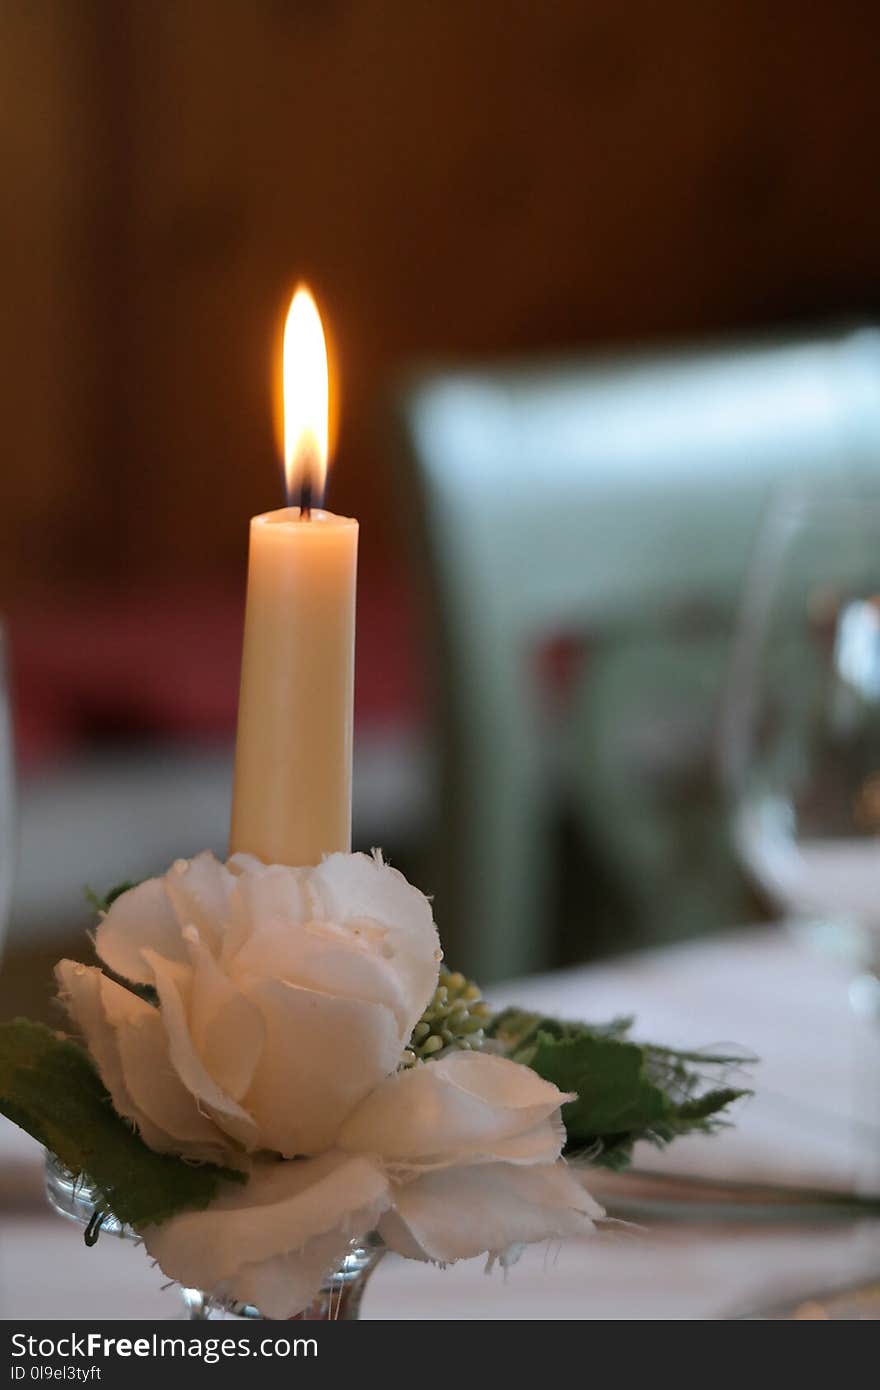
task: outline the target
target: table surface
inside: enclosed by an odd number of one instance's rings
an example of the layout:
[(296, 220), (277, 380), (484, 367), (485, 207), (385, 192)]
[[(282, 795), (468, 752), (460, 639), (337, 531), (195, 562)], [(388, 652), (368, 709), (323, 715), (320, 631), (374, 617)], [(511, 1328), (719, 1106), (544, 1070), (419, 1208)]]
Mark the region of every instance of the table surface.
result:
[[(636, 1156), (639, 1173), (665, 1181), (671, 1176), (832, 1188), (844, 1192), (880, 1187), (880, 1116), (865, 1109), (877, 1098), (880, 1042), (849, 1009), (847, 970), (805, 947), (784, 929), (765, 927), (512, 983), (492, 991), (494, 1003), (518, 1002), (563, 1016), (601, 1021), (624, 1013), (637, 1015), (637, 1036), (689, 1047), (736, 1044), (762, 1058), (752, 1070), (755, 1097), (739, 1104), (735, 1126), (716, 1137), (682, 1140), (664, 1153), (643, 1145)], [(513, 1270), (485, 1275), (483, 1261), (469, 1261), (444, 1271), (386, 1256), (372, 1277), (361, 1315), (381, 1319), (728, 1319), (880, 1277), (880, 1222), (854, 1217), (782, 1216), (773, 1208), (714, 1208), (676, 1203), (675, 1208), (644, 1206), (639, 1226), (615, 1227), (594, 1239), (529, 1249)], [(96, 1249), (85, 1249), (80, 1230), (45, 1211), (40, 1200), (41, 1152), (27, 1137), (0, 1120), (0, 1212), (4, 1221), (0, 1255), (0, 1316), (7, 1318), (174, 1318), (180, 1316), (179, 1298), (139, 1247), (104, 1235)], [(596, 1172), (587, 1182), (614, 1211), (630, 1215), (650, 1190), (641, 1176), (610, 1179)], [(671, 1190), (684, 1199), (694, 1192), (687, 1180)], [(802, 1316), (824, 1316), (808, 1302)]]

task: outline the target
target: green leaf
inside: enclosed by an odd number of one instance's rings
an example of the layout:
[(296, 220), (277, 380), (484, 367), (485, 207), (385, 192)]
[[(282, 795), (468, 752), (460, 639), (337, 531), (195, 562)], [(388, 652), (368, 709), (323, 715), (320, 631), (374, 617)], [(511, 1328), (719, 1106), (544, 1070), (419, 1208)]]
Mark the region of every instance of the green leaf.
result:
[[(111, 889), (102, 897), (90, 887), (86, 887), (84, 893), (87, 901), (98, 917), (105, 915), (117, 898), (131, 889), (138, 886), (140, 881), (123, 881)], [(105, 973), (136, 995), (155, 1006), (158, 1002), (157, 990), (152, 985), (135, 983), (125, 979), (104, 964)]]
[(579, 1022), (567, 1022), (511, 1006), (494, 1017), (486, 1028), (487, 1034), (503, 1043), (506, 1053), (520, 1061), (534, 1045), (539, 1032), (556, 1039), (579, 1038), (587, 1035), (598, 1038), (625, 1041), (634, 1021), (632, 1017), (619, 1017), (604, 1025), (596, 1025)]
[(577, 1098), (561, 1108), (567, 1134), (566, 1152), (589, 1151), (596, 1163), (618, 1169), (628, 1165), (636, 1142), (643, 1139), (661, 1146), (689, 1132), (712, 1132), (725, 1122), (724, 1112), (732, 1102), (749, 1092), (725, 1085), (707, 1085), (707, 1080), (744, 1059), (728, 1055), (694, 1053), (636, 1043), (627, 1037), (633, 1020), (620, 1018), (604, 1026), (565, 1022), (510, 1008), (495, 1018), (487, 1030), (513, 1060), (527, 1065), (565, 1092), (575, 1092)]
[(241, 1174), (207, 1164), (195, 1165), (176, 1156), (155, 1153), (113, 1108), (111, 1099), (84, 1049), (38, 1023), (20, 1019), (0, 1024), (0, 1111), (56, 1155), (73, 1174), (82, 1174), (97, 1188), (101, 1201), (120, 1221), (136, 1229), (166, 1220), (180, 1210), (205, 1208), (217, 1194), (223, 1180), (244, 1181)]
[(542, 1031), (538, 1036), (531, 1064), (537, 1073), (563, 1090), (577, 1092), (577, 1099), (562, 1107), (570, 1144), (589, 1145), (607, 1136), (615, 1136), (637, 1130), (649, 1130), (667, 1116), (668, 1106), (667, 1096), (648, 1078), (643, 1049), (632, 1043), (597, 1038), (588, 1034), (559, 1040)]
[(110, 907), (117, 898), (132, 888), (138, 886), (138, 881), (123, 881), (108, 891), (103, 897), (89, 886), (84, 889), (84, 894), (87, 902), (97, 914), (108, 912)]

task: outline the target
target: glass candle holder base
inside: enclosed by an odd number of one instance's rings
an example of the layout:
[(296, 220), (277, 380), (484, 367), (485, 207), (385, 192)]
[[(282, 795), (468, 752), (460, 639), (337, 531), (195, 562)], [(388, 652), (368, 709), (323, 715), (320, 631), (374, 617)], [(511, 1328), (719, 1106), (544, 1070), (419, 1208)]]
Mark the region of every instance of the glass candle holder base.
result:
[[(359, 1318), (361, 1303), (367, 1280), (384, 1252), (383, 1241), (374, 1231), (352, 1240), (346, 1253), (333, 1271), (327, 1277), (310, 1305), (290, 1320), (355, 1320)], [(111, 1212), (101, 1211), (96, 1190), (79, 1176), (73, 1175), (53, 1154), (46, 1152), (45, 1189), (49, 1203), (58, 1214), (84, 1227), (86, 1242), (94, 1244), (101, 1234), (137, 1241), (137, 1233), (119, 1221)], [(181, 1292), (187, 1317), (192, 1320), (244, 1320), (261, 1319), (264, 1315), (255, 1307), (230, 1300), (219, 1300), (199, 1290), (182, 1288)]]
[[(365, 1236), (354, 1239), (339, 1264), (326, 1278), (321, 1288), (308, 1306), (289, 1320), (302, 1321), (357, 1320), (360, 1315), (360, 1307), (368, 1278), (385, 1251), (380, 1236), (372, 1232)], [(252, 1305), (214, 1299), (198, 1290), (183, 1288), (182, 1294), (189, 1318), (193, 1320), (242, 1320), (261, 1319), (264, 1315)]]

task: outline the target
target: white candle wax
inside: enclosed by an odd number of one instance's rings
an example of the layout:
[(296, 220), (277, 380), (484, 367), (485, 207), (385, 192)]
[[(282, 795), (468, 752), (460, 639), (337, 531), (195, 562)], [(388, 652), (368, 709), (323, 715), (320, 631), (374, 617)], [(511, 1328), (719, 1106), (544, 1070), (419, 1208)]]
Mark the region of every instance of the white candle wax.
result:
[(268, 863), (312, 865), (325, 853), (351, 849), (351, 798), (356, 578), (358, 522), (320, 510), (303, 519), (298, 508), (286, 508), (251, 519), (247, 596), (229, 852), (248, 852)]

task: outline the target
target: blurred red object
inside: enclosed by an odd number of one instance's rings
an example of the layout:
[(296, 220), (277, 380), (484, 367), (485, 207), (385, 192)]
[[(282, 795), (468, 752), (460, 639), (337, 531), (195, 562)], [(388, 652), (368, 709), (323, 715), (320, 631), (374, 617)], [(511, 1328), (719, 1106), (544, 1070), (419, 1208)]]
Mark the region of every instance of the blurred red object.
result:
[[(115, 595), (59, 597), (11, 610), (7, 615), (17, 753), (24, 772), (107, 738), (149, 738), (215, 742), (231, 739), (235, 731), (243, 615), (243, 594), (220, 587), (195, 586), (131, 591)], [(356, 722), (374, 727), (407, 726), (421, 722), (423, 704), (412, 618), (399, 585), (362, 584), (358, 601)]]

